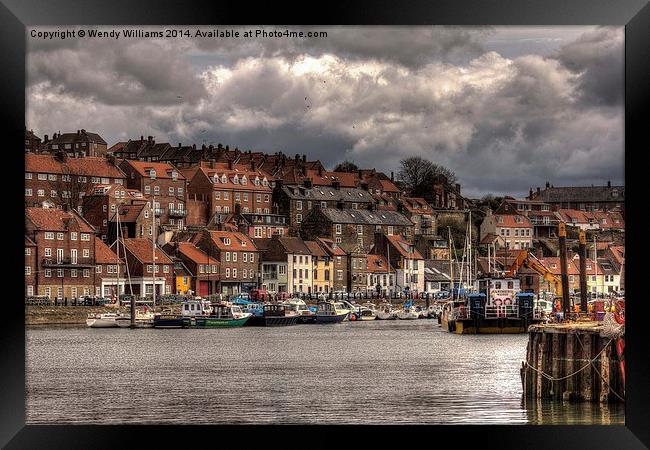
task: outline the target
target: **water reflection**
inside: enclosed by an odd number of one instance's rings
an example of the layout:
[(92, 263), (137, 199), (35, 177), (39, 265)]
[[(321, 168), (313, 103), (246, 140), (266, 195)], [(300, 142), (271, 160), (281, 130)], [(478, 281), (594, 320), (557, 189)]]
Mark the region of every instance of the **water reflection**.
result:
[(27, 334), (27, 423), (200, 423), (342, 423), (487, 424), (624, 423), (623, 406), (591, 404), (523, 402), (519, 367), (525, 356), (527, 335), (501, 335), (458, 336), (444, 332), (431, 320), (412, 321), (379, 321), (330, 325), (300, 325), (283, 328), (251, 328), (204, 330), (152, 330), (61, 328), (29, 328)]

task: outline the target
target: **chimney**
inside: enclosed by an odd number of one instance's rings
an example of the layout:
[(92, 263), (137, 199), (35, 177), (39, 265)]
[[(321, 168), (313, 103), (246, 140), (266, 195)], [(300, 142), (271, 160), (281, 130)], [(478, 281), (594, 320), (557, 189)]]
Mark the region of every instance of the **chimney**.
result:
[(241, 213), (241, 204), (239, 203), (235, 203), (234, 208), (234, 212), (236, 215), (240, 215)]
[(43, 143), (47, 143), (48, 141), (48, 135), (46, 135), (48, 134), (44, 135), (44, 139)]
[(307, 188), (312, 188), (312, 179), (310, 178), (305, 178), (303, 182), (304, 182), (304, 186)]
[(340, 200), (338, 202), (337, 200), (336, 207), (337, 209), (342, 210), (344, 209), (344, 202)]
[(228, 163), (228, 169), (231, 170), (233, 169), (233, 164), (232, 160), (229, 160)]
[(321, 166), (319, 166), (318, 169), (318, 175), (322, 177), (322, 173), (323, 171)]
[(302, 158), (303, 163), (306, 163), (306, 155), (304, 154), (303, 153)]
[(215, 161), (214, 159), (210, 159), (209, 163), (209, 167), (212, 169), (216, 168), (215, 167)]
[(461, 185), (458, 183), (455, 184), (455, 185), (457, 193), (460, 194), (461, 190)]
[(194, 150), (196, 149), (196, 144), (192, 144), (193, 151)]
[(302, 166), (301, 170), (302, 176), (307, 176), (307, 170), (306, 166)]
[(546, 183), (546, 188), (548, 189), (550, 186), (550, 184), (548, 180)]
[(391, 171), (391, 174), (390, 179), (392, 183), (394, 180), (394, 172)]
[(340, 190), (340, 181), (338, 180), (334, 180), (333, 182), (332, 180), (332, 185), (336, 190)]
[(608, 180), (607, 185), (608, 188), (611, 188), (611, 180)]
[(365, 181), (361, 181), (360, 186), (362, 190), (368, 191), (369, 187), (367, 182)]
[(77, 130), (77, 135), (80, 135), (81, 134), (80, 130)]
[(532, 199), (533, 195), (533, 190), (531, 186), (529, 189), (529, 199)]
[(140, 141), (143, 142), (144, 141), (144, 137), (142, 134), (141, 137)]
[(300, 159), (300, 155), (298, 154), (296, 154), (294, 159), (295, 163), (298, 163)]
[(179, 141), (178, 145), (179, 150), (182, 146), (180, 142)]
[(363, 179), (362, 176), (362, 169), (359, 169), (358, 172), (358, 177), (361, 181)]
[(153, 136), (148, 136), (148, 142), (149, 142), (151, 143), (153, 139)]
[(537, 195), (539, 196), (541, 192), (541, 188), (539, 187), (537, 187), (536, 190)]

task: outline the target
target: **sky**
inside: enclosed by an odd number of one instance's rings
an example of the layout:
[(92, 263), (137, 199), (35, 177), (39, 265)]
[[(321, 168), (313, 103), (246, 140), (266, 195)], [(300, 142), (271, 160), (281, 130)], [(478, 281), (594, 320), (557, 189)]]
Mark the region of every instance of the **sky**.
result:
[[(240, 38), (87, 38), (46, 39), (31, 37), (31, 31), (58, 31), (55, 27), (27, 28), (27, 127), (40, 136), (83, 129), (99, 133), (109, 144), (153, 135), (157, 142), (224, 145), (269, 153), (306, 154), (309, 160), (320, 159), (329, 170), (345, 159), (362, 167), (398, 173), (401, 159), (418, 155), (448, 168), (456, 174), (464, 195), (475, 198), (488, 194), (522, 197), (548, 181), (555, 186), (624, 184), (624, 29), (620, 27), (266, 27), (265, 30), (327, 31), (327, 38), (243, 38), (243, 32), (260, 27), (183, 27), (191, 31), (239, 30)], [(121, 31), (135, 27), (79, 27), (69, 29)], [(140, 30), (161, 30), (165, 27), (141, 27)]]

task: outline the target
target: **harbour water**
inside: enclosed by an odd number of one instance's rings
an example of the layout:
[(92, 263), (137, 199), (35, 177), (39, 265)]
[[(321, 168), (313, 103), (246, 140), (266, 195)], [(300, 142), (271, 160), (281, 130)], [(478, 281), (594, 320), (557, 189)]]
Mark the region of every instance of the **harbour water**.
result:
[(92, 329), (81, 327), (27, 327), (26, 420), (27, 424), (210, 424), (243, 423), (388, 424), (624, 424), (624, 406), (587, 403), (523, 401), (519, 369), (526, 353), (527, 335), (459, 335), (443, 332), (434, 319), (409, 321), (376, 321), (330, 325), (300, 325), (276, 328), (190, 329), (167, 330), (145, 329)]

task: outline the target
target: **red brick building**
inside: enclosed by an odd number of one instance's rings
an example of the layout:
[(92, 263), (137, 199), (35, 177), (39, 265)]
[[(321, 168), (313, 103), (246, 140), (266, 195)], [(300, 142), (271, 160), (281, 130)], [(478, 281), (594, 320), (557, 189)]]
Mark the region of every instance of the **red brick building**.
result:
[(186, 206), (187, 185), (186, 179), (172, 164), (157, 162), (149, 162), (130, 160), (124, 160), (119, 164), (127, 178), (127, 187), (141, 191), (145, 197), (153, 196), (155, 200), (154, 208), (157, 222), (165, 228), (172, 228), (182, 230), (185, 225), (185, 219), (187, 215)]
[[(153, 244), (151, 240), (147, 239), (124, 239), (125, 258), (127, 263), (130, 276), (130, 283), (127, 279), (126, 287), (126, 291), (129, 295), (132, 291), (135, 296), (151, 296), (153, 292), (153, 286), (155, 282), (156, 297), (163, 295), (172, 293), (175, 285), (175, 279), (173, 262), (165, 252), (157, 246), (155, 250), (156, 260), (153, 259)], [(154, 280), (154, 270), (155, 272), (155, 281)]]
[(220, 262), (190, 242), (177, 242), (172, 244), (173, 248), (169, 251), (174, 253), (176, 257), (180, 258), (191, 274), (190, 286), (192, 291), (201, 296), (207, 296), (216, 293), (219, 282), (220, 272)]
[(199, 200), (208, 204), (207, 212), (209, 215), (208, 220), (215, 214), (225, 214), (234, 213), (236, 204), (241, 205), (241, 212), (245, 214), (271, 214), (272, 189), (271, 184), (273, 180), (270, 175), (260, 170), (254, 169), (249, 166), (211, 162), (201, 164), (194, 172), (194, 174), (188, 184), (188, 198), (192, 200)]
[(205, 230), (196, 237), (196, 245), (220, 263), (218, 290), (224, 294), (233, 295), (258, 287), (259, 281), (259, 251), (251, 239), (243, 233), (228, 231), (211, 231)]
[(151, 205), (151, 200), (144, 197), (140, 191), (133, 189), (129, 189), (119, 185), (101, 185), (96, 187), (94, 191), (84, 197), (82, 207), (84, 218), (94, 226), (102, 240), (110, 245), (117, 239), (118, 223), (121, 230), (121, 238), (152, 238), (153, 212)]
[(70, 299), (83, 295), (91, 295), (94, 291), (94, 272), (95, 268), (94, 245), (94, 228), (74, 210), (67, 211), (59, 209), (26, 207), (26, 236), (36, 245), (28, 247), (33, 254), (33, 263), (36, 269), (36, 276), (27, 280), (33, 288), (34, 295), (44, 295), (51, 298)]
[(58, 207), (65, 205), (71, 208), (78, 208), (81, 204), (84, 196), (94, 191), (95, 186), (113, 184), (124, 185), (126, 181), (125, 175), (110, 159), (94, 157), (70, 158), (61, 152), (56, 155), (28, 153), (25, 157), (25, 206), (41, 206), (43, 202), (47, 201)]
[(37, 246), (35, 242), (27, 236), (25, 236), (25, 294), (27, 297), (36, 295), (36, 290), (35, 290), (38, 265), (36, 257), (37, 250)]
[(120, 247), (121, 252), (119, 260), (115, 251), (116, 247), (110, 248), (99, 238), (95, 236), (95, 275), (94, 280), (95, 290), (94, 295), (112, 298), (118, 296), (118, 285), (119, 287), (119, 295), (124, 294), (131, 294), (125, 288), (127, 277), (131, 274), (127, 272), (124, 257), (124, 249)]
[(62, 151), (72, 157), (85, 157), (89, 156), (98, 157), (104, 157), (107, 152), (107, 143), (96, 133), (88, 132), (84, 129), (75, 131), (77, 133), (55, 133), (49, 142), (45, 134), (43, 144), (47, 152), (54, 153)]

